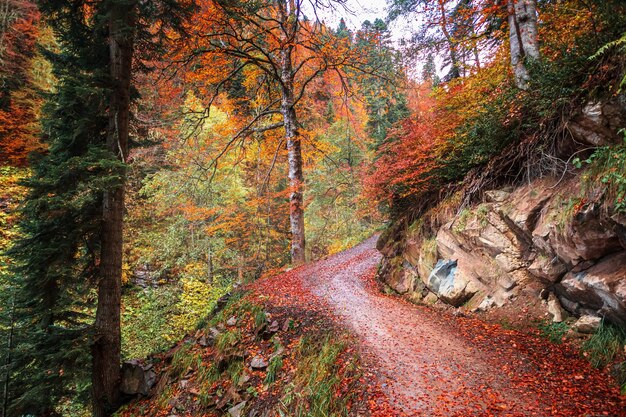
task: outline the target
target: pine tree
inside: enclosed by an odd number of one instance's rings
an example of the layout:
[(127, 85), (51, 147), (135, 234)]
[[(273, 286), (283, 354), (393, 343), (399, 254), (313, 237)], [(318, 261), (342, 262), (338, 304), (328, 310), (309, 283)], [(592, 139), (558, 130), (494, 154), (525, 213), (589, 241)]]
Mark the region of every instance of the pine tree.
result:
[(376, 19), (373, 23), (369, 21), (363, 22), (361, 30), (357, 31), (354, 46), (364, 58), (369, 69), (366, 73), (358, 78), (359, 89), (366, 99), (368, 116), (368, 132), (375, 141), (376, 147), (386, 139), (388, 129), (396, 122), (408, 114), (406, 98), (399, 85), (405, 80), (405, 75), (402, 70), (399, 57), (391, 46), (391, 36), (387, 26), (381, 19)]
[(33, 176), (25, 183), (31, 190), (23, 211), (22, 231), (25, 237), (18, 241), (11, 253), (16, 261), (14, 286), (16, 290), (15, 329), (15, 359), (9, 375), (14, 379), (10, 396), (10, 414), (56, 415), (59, 402), (65, 400), (84, 403), (91, 392), (94, 416), (108, 415), (118, 406), (120, 374), (120, 293), (125, 170), (128, 151), (133, 43), (140, 43), (144, 58), (154, 58), (168, 29), (180, 27), (191, 4), (170, 0), (140, 3), (126, 0), (89, 1), (85, 0), (60, 0), (40, 2), (41, 13), (47, 16), (59, 43), (60, 52), (46, 52), (59, 82), (56, 91), (48, 97), (43, 116), (43, 138), (48, 145), (48, 152), (33, 158)]
[(107, 118), (106, 114), (108, 50), (101, 46), (106, 45), (106, 28), (87, 18), (80, 2), (47, 2), (41, 5), (42, 11), (55, 18), (50, 20), (61, 48), (59, 53), (47, 53), (59, 83), (56, 92), (50, 95), (44, 109), (43, 136), (49, 147), (48, 153), (37, 157), (32, 163), (33, 175), (25, 184), (31, 189), (23, 213), (22, 231), (26, 237), (16, 244), (13, 253), (18, 262), (17, 269), (16, 319), (19, 329), (16, 336), (16, 383), (11, 408), (15, 414), (54, 415), (55, 403), (64, 398), (86, 398), (89, 377), (88, 346), (92, 311), (92, 286), (97, 278), (102, 196), (105, 190), (119, 183), (121, 166), (106, 149)]

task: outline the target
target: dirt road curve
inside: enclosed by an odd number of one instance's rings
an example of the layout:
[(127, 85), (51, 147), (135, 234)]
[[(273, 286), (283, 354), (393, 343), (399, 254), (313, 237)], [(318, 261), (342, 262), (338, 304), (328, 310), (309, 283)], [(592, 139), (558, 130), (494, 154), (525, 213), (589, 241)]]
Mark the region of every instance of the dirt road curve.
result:
[[(278, 298), (298, 283), (312, 297), (305, 302), (325, 311), (360, 340), (362, 354), (370, 370), (398, 410), (398, 415), (425, 416), (626, 416), (626, 410), (614, 386), (610, 386), (607, 376), (593, 369), (571, 349), (563, 345), (553, 345), (534, 336), (483, 323), (477, 319), (461, 317), (425, 307), (416, 306), (399, 298), (381, 294), (373, 278), (380, 256), (375, 249), (375, 239), (371, 238), (359, 246), (326, 259), (297, 269), (275, 279), (274, 296)], [(286, 294), (287, 299), (299, 296)]]

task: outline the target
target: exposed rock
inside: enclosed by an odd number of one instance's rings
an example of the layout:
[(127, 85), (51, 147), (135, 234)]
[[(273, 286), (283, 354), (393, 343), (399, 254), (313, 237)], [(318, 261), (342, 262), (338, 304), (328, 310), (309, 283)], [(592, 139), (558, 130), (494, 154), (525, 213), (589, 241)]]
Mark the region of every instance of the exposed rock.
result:
[(405, 221), (394, 224), (378, 242), (385, 256), (379, 276), (395, 290), (416, 302), (433, 303), (438, 300), (456, 307), (469, 301), (468, 308), (502, 306), (520, 294), (542, 294), (545, 300), (551, 293), (550, 306), (551, 314), (557, 320), (563, 320), (568, 312), (576, 316), (588, 314), (601, 316), (612, 322), (626, 326), (626, 255), (621, 255), (626, 247), (626, 216), (613, 213), (600, 191), (586, 191), (586, 200), (577, 200), (582, 194), (579, 177), (562, 180), (558, 178), (543, 178), (511, 191), (493, 190), (483, 193), (487, 202), (455, 215), (446, 205), (433, 209), (437, 216), (435, 221), (426, 217), (407, 227)]
[(240, 403), (230, 408), (229, 408), (228, 412), (231, 417), (240, 417), (243, 415), (243, 411), (246, 405), (246, 401), (244, 401)]
[[(401, 294), (407, 293), (409, 291), (413, 290), (413, 285), (417, 278), (417, 273), (415, 269), (412, 265), (405, 261), (403, 263), (402, 258), (398, 257), (393, 259), (390, 263), (391, 273), (387, 275), (386, 283), (395, 291)], [(400, 263), (401, 267), (395, 266), (396, 263)]]
[(236, 325), (237, 323), (237, 318), (234, 316), (233, 316), (229, 318), (226, 323), (227, 326), (231, 326), (231, 327)]
[(535, 276), (550, 282), (554, 283), (567, 272), (567, 267), (555, 256), (550, 258), (543, 256), (537, 256), (533, 262), (528, 268), (528, 271)]
[(626, 250), (604, 258), (587, 270), (576, 273), (569, 272), (560, 283), (558, 288), (562, 291), (564, 296), (573, 301), (579, 303), (582, 308), (594, 311), (600, 316), (604, 316), (610, 320), (622, 325), (626, 325)]
[(268, 328), (268, 330), (269, 332), (274, 333), (278, 332), (280, 328), (278, 321), (274, 320), (274, 322), (273, 320)]
[(442, 260), (438, 262), (428, 278), (428, 288), (433, 292), (441, 299), (445, 302), (453, 306), (458, 307), (474, 295), (477, 291), (471, 280), (467, 279), (458, 269), (456, 260)]
[(594, 146), (603, 146), (619, 142), (620, 138), (617, 131), (624, 126), (624, 112), (623, 108), (619, 103), (611, 102), (602, 103), (600, 102), (589, 102), (576, 117), (567, 124), (567, 129), (577, 141)]
[(477, 308), (478, 311), (485, 311), (491, 308), (495, 305), (494, 299), (490, 296), (486, 296), (481, 303)]
[(435, 304), (439, 299), (434, 293), (430, 292), (428, 292), (428, 293), (426, 296), (422, 298), (422, 302), (429, 305)]
[(548, 298), (547, 303), (548, 311), (552, 316), (552, 321), (556, 323), (563, 322), (567, 317), (567, 313), (562, 307), (559, 301), (553, 293), (551, 293)]
[(588, 315), (583, 315), (572, 325), (572, 329), (580, 333), (590, 334), (595, 333), (599, 329), (601, 322), (601, 318), (596, 316)]
[[(554, 218), (549, 218), (544, 221), (549, 222), (548, 241), (551, 250), (560, 258), (572, 267), (584, 261), (596, 260), (622, 248), (621, 244), (610, 219), (604, 218), (601, 213), (601, 206), (597, 203), (587, 203), (570, 219), (566, 219), (566, 225), (554, 225)], [(553, 207), (552, 210), (562, 210), (565, 208)]]
[(522, 259), (520, 257), (508, 255), (509, 254), (500, 253), (494, 257), (496, 262), (504, 271), (508, 272), (512, 272), (520, 269), (526, 266), (526, 262)]
[(551, 190), (547, 180), (540, 180), (535, 184), (521, 188), (512, 193), (510, 197), (503, 206), (500, 213), (510, 226), (514, 226), (518, 230), (530, 237), (538, 222), (547, 203), (553, 195), (553, 190)]
[(497, 203), (503, 202), (509, 197), (511, 193), (506, 191), (500, 190), (489, 190), (484, 193), (485, 197), (488, 202)]
[(122, 363), (122, 380), (120, 389), (124, 394), (131, 395), (135, 395), (139, 394), (147, 396), (154, 385), (156, 381), (156, 374), (154, 371), (152, 364), (143, 364), (137, 360), (133, 360)]
[(258, 355), (251, 360), (250, 365), (252, 369), (258, 370), (262, 370), (266, 368), (267, 368), (268, 364), (267, 360), (265, 360), (262, 356)]

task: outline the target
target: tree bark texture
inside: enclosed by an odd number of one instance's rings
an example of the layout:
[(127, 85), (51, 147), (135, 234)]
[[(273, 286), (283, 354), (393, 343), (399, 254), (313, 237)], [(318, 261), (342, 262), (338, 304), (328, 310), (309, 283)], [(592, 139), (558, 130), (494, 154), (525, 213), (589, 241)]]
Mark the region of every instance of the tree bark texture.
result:
[[(295, 106), (294, 73), (292, 61), (293, 46), (290, 37), (294, 37), (297, 29), (294, 28), (294, 34), (286, 34), (281, 50), (281, 113), (283, 118), (288, 154), (288, 174), (290, 189), (290, 205), (291, 259), (293, 264), (300, 264), (305, 262), (305, 232), (303, 199), (304, 183), (301, 141), (299, 136)], [(295, 3), (291, 1), (284, 16), (288, 16), (285, 24), (298, 24), (293, 20), (298, 18), (295, 12)]]
[[(289, 183), (291, 191), (290, 196), (290, 219), (291, 241), (291, 255), (292, 263), (299, 264), (305, 262), (305, 235), (304, 222), (303, 191), (304, 181), (302, 165), (303, 166), (301, 144), (297, 126), (297, 118), (293, 103), (294, 99), (293, 86), (293, 80), (286, 78), (286, 86), (283, 90), (282, 95), (282, 99), (281, 112), (283, 116), (288, 154), (288, 171)], [(283, 68), (283, 73), (290, 71)], [(286, 66), (290, 67), (290, 63)]]
[[(104, 194), (103, 205), (100, 270), (98, 285), (98, 298), (92, 350), (92, 364), (93, 416), (100, 417), (110, 415), (119, 405), (120, 394), (119, 387), (121, 380), (120, 366), (121, 362), (121, 338), (120, 319), (124, 194), (125, 174), (120, 185)], [(127, 2), (112, 2), (109, 18), (109, 35), (110, 69), (112, 88), (110, 99), (107, 147), (123, 162), (127, 161), (130, 108), (130, 89), (133, 47), (134, 25), (133, 11), (134, 5)]]
[(540, 56), (538, 40), (537, 21), (536, 0), (508, 0), (508, 13), (511, 65), (513, 70), (517, 87), (521, 89), (527, 89), (530, 77), (526, 63), (530, 60), (539, 60)]

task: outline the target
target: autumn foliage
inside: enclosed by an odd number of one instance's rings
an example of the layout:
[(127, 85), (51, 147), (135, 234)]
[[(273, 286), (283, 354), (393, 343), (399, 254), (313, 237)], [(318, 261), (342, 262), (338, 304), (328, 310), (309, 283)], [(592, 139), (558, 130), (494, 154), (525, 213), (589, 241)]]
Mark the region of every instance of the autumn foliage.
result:
[[(471, 9), (452, 8), (457, 2), (396, 2), (392, 12), (403, 14), (410, 10), (420, 10), (426, 14), (425, 33), (433, 30), (443, 36), (441, 43), (453, 48), (452, 54), (468, 49), (477, 51), (475, 57), (459, 63), (459, 73), (440, 80), (429, 65), (425, 65), (421, 83), (415, 83), (409, 90), (411, 116), (397, 124), (377, 151), (376, 161), (365, 180), (367, 196), (403, 211), (402, 202), (414, 202), (425, 196), (440, 195), (442, 190), (456, 187), (469, 171), (478, 170), (506, 148), (524, 141), (533, 142), (537, 149), (553, 146), (550, 142), (559, 128), (555, 127), (564, 115), (572, 112), (592, 95), (613, 95), (615, 88), (606, 77), (608, 67), (590, 59), (600, 45), (615, 36), (610, 7), (598, 4), (585, 5), (575, 1), (540, 4), (539, 17), (539, 37), (541, 41), (541, 61), (528, 64), (532, 77), (528, 90), (516, 89), (509, 62), (510, 58), (506, 12), (502, 2), (475, 2)], [(530, 159), (533, 155), (517, 153), (502, 164), (504, 173), (493, 173), (492, 178), (508, 182), (527, 176), (540, 175), (542, 167), (537, 164), (537, 171), (520, 173), (514, 164), (516, 157)], [(454, 38), (448, 30), (459, 30), (457, 21), (443, 20), (460, 14), (481, 35), (474, 38)], [(420, 45), (427, 53), (431, 50), (427, 41)], [(450, 69), (451, 62), (444, 59), (444, 69)], [(412, 5), (418, 9), (404, 9)]]
[(2, 13), (6, 14), (6, 28), (2, 28), (0, 35), (0, 164), (21, 166), (26, 164), (28, 155), (32, 151), (42, 149), (39, 139), (38, 112), (42, 102), (36, 87), (38, 66), (43, 63), (35, 61), (36, 53), (36, 44), (40, 39), (42, 35), (38, 27), (40, 16), (39, 12), (33, 2), (22, 0), (5, 1)]

